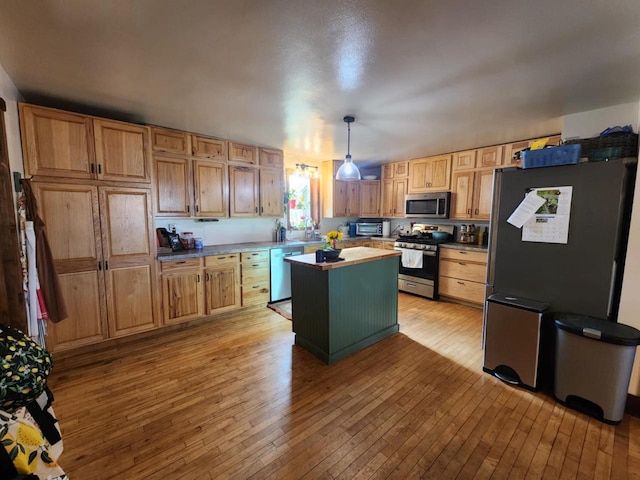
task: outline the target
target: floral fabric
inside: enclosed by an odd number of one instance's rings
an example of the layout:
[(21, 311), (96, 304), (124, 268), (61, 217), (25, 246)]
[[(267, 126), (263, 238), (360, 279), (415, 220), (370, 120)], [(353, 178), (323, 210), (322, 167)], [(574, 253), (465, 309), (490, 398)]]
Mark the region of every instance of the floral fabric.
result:
[(22, 332), (11, 327), (0, 325), (0, 409), (10, 413), (38, 398), (44, 389), (52, 367), (52, 360), (50, 354)]

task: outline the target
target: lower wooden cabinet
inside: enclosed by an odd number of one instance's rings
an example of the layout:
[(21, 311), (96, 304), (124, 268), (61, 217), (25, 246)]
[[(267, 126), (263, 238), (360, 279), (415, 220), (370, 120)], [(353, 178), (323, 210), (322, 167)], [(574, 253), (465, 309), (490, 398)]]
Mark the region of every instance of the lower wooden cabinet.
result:
[(459, 250), (440, 247), (439, 280), (438, 292), (441, 297), (449, 297), (466, 302), (479, 305), (484, 304), (487, 261), (487, 253), (482, 251)]
[(200, 317), (204, 315), (203, 288), (203, 274), (201, 266), (201, 258), (169, 261), (161, 263), (163, 292), (163, 318), (165, 323), (172, 323)]
[(268, 303), (270, 299), (270, 263), (268, 250), (252, 252), (242, 252), (240, 255), (242, 303), (243, 306), (250, 306)]
[(235, 253), (212, 256), (205, 257), (205, 267), (204, 271), (205, 279), (205, 314), (209, 315), (236, 309), (241, 306), (239, 266), (239, 260), (240, 254)]

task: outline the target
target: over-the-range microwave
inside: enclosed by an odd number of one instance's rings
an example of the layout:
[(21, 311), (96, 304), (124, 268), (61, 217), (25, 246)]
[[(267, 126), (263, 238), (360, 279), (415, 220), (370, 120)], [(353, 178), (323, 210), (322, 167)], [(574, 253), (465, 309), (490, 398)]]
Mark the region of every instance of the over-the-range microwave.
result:
[(408, 217), (442, 219), (448, 219), (451, 199), (451, 192), (432, 192), (434, 193), (412, 194), (405, 195), (405, 216)]

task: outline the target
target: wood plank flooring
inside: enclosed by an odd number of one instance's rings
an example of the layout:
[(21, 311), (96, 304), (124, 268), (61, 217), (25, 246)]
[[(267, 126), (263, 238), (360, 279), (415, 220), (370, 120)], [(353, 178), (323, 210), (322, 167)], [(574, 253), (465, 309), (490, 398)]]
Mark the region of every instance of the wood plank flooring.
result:
[(627, 416), (617, 428), (563, 407), (547, 395), (511, 387), (482, 372), (481, 311), (460, 305), (432, 301), (400, 293), (400, 332), (329, 367), (293, 343), (290, 322), (268, 308), (257, 308), (178, 331), (83, 355), (81, 366), (69, 358), (58, 363), (49, 384), (55, 396), (54, 408), (62, 426), (65, 449), (59, 461), (72, 480), (141, 479), (473, 479), (539, 478), (640, 479), (640, 419)]

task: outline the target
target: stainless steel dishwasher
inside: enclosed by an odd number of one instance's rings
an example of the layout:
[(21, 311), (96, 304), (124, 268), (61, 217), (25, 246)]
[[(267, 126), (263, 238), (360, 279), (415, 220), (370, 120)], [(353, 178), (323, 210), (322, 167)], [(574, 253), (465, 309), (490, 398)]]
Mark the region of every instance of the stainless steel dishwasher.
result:
[(290, 264), (284, 261), (285, 257), (295, 256), (304, 254), (304, 246), (291, 247), (282, 247), (270, 249), (270, 272), (271, 294), (270, 302), (273, 302), (289, 298), (291, 297), (291, 273)]

